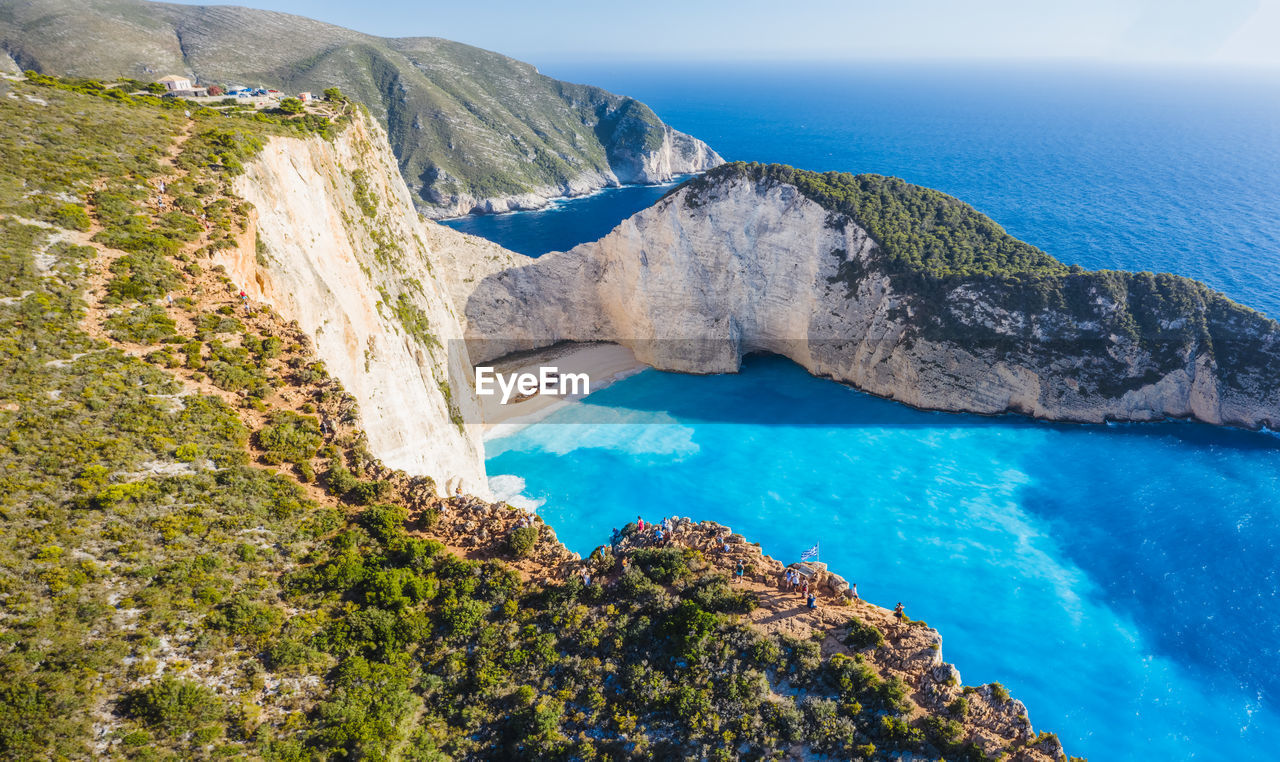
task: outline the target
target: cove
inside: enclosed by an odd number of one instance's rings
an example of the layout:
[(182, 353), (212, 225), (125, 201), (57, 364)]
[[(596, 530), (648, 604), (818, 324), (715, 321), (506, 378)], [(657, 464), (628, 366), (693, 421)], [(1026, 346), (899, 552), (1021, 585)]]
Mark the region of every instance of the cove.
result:
[(1280, 674), (1273, 666), (1280, 628), (1275, 557), (1280, 521), (1280, 441), (1268, 434), (1177, 423), (1112, 426), (1051, 425), (1013, 417), (991, 418), (917, 411), (814, 377), (780, 357), (751, 357), (738, 375), (696, 376), (644, 371), (562, 409), (544, 421), (486, 444), (494, 489), (514, 500), (530, 500), (570, 549), (586, 554), (626, 521), (679, 515), (725, 523), (785, 562), (820, 540), (823, 560), (880, 606), (903, 601), (909, 614), (940, 629), (946, 658), (957, 665), (967, 685), (999, 680), (1027, 705), (1037, 730), (1057, 731), (1070, 753), (1097, 760), (1256, 758), (1280, 737), (1275, 701)]
[(566, 251), (583, 242), (599, 239), (607, 234), (622, 220), (652, 205), (673, 187), (691, 176), (682, 176), (669, 183), (652, 185), (630, 185), (604, 189), (583, 197), (555, 200), (543, 209), (492, 215), (478, 215), (442, 220), (442, 224), (464, 233), (479, 236), (495, 242), (515, 252), (535, 257), (554, 251)]

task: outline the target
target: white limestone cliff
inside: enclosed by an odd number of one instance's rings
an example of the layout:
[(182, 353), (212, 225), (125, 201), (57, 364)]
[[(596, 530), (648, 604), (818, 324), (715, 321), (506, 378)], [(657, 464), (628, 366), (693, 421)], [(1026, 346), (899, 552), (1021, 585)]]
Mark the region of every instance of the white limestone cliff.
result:
[(476, 495), (488, 495), (477, 403), (469, 384), (449, 381), (469, 378), (471, 366), (461, 341), (461, 324), (433, 267), (440, 255), (428, 242), (427, 224), (418, 216), (381, 128), (367, 116), (358, 116), (333, 139), (273, 138), (235, 183), (235, 192), (253, 205), (258, 248), (251, 233), (239, 248), (217, 253), (218, 261), (252, 299), (265, 302), (311, 337), (318, 356), (357, 400), (371, 451), (389, 467), (432, 477), (442, 493), (459, 487)]
[[(1075, 314), (1052, 309), (1026, 313), (998, 287), (960, 285), (938, 298), (901, 290), (887, 271), (881, 249), (861, 226), (833, 214), (791, 185), (727, 178), (693, 198), (686, 187), (625, 221), (603, 239), (561, 252), (492, 269), (453, 286), (465, 308), (468, 344), (475, 362), (564, 341), (614, 341), (632, 348), (640, 360), (662, 369), (701, 373), (736, 371), (744, 354), (761, 351), (787, 356), (813, 373), (921, 408), (991, 414), (1014, 412), (1046, 419), (1087, 422), (1152, 420), (1173, 417), (1258, 428), (1280, 421), (1280, 385), (1255, 368), (1217, 368), (1228, 359), (1225, 348), (1189, 343), (1173, 361), (1155, 358), (1147, 348)], [(1274, 322), (1250, 312), (1245, 325), (1220, 327), (1234, 332), (1233, 347), (1261, 348), (1264, 358), (1277, 356), (1280, 338)], [(959, 336), (951, 339), (922, 330), (924, 311), (940, 312)], [(1091, 308), (1105, 319), (1123, 306), (1106, 304), (1099, 294)], [(967, 342), (967, 335), (982, 335), (983, 342)], [(1202, 309), (1195, 319), (1215, 320)]]

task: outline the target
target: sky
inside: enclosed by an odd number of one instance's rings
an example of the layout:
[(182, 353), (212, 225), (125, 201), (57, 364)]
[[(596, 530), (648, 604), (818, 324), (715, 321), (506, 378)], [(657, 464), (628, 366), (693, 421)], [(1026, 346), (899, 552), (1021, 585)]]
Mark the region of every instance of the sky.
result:
[[(1100, 62), (1164, 62), (1280, 66), (1280, 0), (851, 0), (648, 0), (638, 3), (603, 0), (489, 0), (483, 4), (416, 0), (244, 0), (235, 4), (294, 13), (382, 36), (439, 36), (475, 45), (535, 63), (586, 60), (725, 60), (1070, 59)], [(191, 4), (211, 4), (207, 1), (179, 0)]]

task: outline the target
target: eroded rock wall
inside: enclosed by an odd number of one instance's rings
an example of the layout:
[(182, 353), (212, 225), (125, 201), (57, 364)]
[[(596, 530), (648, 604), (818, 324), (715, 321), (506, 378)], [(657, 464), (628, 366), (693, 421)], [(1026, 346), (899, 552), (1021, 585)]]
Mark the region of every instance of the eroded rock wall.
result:
[(358, 117), (333, 140), (274, 138), (235, 182), (235, 192), (254, 205), (257, 246), (251, 235), (239, 248), (218, 253), (231, 278), (254, 299), (268, 303), (287, 319), (294, 320), (313, 339), (316, 353), (358, 402), (371, 451), (389, 467), (434, 478), (441, 493), (460, 487), (473, 494), (488, 495), (476, 400), (469, 385), (449, 380), (469, 378), (471, 364), (461, 343), (462, 326), (434, 267), (440, 253), (431, 249), (424, 221), (418, 216), (381, 128), (369, 117)]

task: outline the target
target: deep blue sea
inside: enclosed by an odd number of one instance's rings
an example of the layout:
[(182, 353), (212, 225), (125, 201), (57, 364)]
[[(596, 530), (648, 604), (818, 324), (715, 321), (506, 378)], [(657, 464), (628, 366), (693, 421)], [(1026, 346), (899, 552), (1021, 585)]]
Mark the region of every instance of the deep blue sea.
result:
[[(617, 383), (543, 422), (487, 444), (494, 488), (535, 505), (570, 547), (585, 553), (634, 516), (685, 515), (729, 524), (786, 561), (820, 539), (823, 558), (882, 606), (902, 601), (910, 614), (941, 630), (945, 655), (971, 684), (999, 680), (1028, 705), (1035, 726), (1059, 733), (1068, 751), (1095, 760), (1274, 760), (1280, 736), (1280, 437), (1183, 423), (1112, 426), (1070, 426), (915, 411), (806, 374), (785, 360), (760, 356), (735, 376), (686, 376), (648, 371)], [(1242, 302), (1280, 317), (1280, 79), (1242, 74), (1046, 68), (1013, 72), (994, 67), (561, 66), (545, 72), (636, 96), (676, 127), (704, 138), (729, 159), (776, 161), (812, 169), (889, 173), (957, 195), (1061, 260), (1086, 266), (1169, 271), (1202, 279)], [(619, 189), (538, 212), (459, 221), (454, 225), (535, 255), (597, 237), (666, 189)]]

